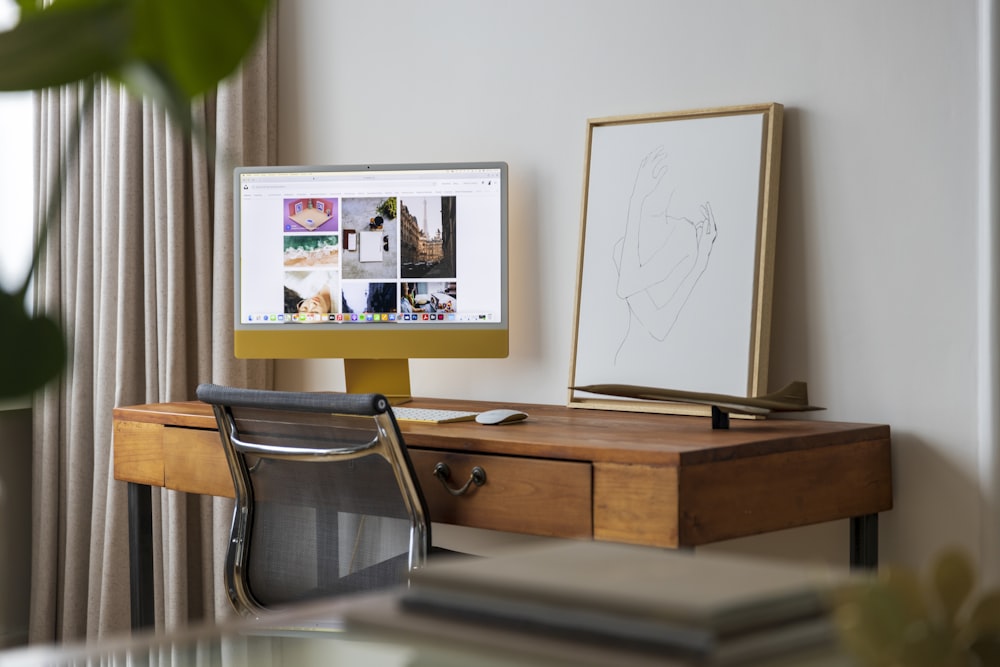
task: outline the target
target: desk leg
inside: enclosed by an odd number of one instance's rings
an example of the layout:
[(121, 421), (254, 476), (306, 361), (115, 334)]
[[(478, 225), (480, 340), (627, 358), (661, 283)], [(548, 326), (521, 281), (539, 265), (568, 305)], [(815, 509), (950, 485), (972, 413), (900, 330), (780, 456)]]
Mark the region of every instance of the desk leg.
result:
[(129, 482), (128, 487), (129, 556), (130, 572), (130, 596), (132, 629), (137, 630), (153, 627), (155, 623), (154, 602), (151, 487)]
[(878, 513), (864, 515), (850, 518), (850, 565), (852, 569), (863, 569), (874, 570), (878, 568)]

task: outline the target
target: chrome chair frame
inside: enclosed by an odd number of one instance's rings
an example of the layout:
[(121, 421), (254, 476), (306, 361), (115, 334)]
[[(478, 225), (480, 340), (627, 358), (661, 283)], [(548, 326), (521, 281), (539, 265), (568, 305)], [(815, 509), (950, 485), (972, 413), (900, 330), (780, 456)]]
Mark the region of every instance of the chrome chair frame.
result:
[[(234, 608), (243, 615), (259, 615), (268, 609), (251, 592), (247, 575), (247, 564), (254, 509), (253, 488), (245, 455), (268, 459), (324, 462), (349, 460), (374, 455), (380, 456), (390, 464), (406, 508), (410, 525), (408, 570), (422, 566), (426, 559), (430, 542), (430, 524), (424, 499), (416, 480), (403, 440), (388, 400), (380, 394), (346, 394), (257, 390), (202, 384), (197, 389), (197, 398), (212, 405), (234, 485), (236, 499), (225, 567), (225, 582), (228, 596)], [(291, 447), (249, 441), (240, 435), (232, 408), (322, 414), (340, 417), (347, 416), (373, 419), (376, 426), (376, 436), (369, 441), (342, 447), (318, 448)]]

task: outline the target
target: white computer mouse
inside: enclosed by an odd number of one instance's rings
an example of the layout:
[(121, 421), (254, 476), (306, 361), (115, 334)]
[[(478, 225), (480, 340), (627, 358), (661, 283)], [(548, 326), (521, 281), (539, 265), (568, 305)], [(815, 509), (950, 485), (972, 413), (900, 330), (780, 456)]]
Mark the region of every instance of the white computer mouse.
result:
[(528, 415), (521, 411), (510, 409), (493, 409), (478, 414), (475, 419), (478, 423), (488, 425), (495, 425), (512, 423), (524, 420)]

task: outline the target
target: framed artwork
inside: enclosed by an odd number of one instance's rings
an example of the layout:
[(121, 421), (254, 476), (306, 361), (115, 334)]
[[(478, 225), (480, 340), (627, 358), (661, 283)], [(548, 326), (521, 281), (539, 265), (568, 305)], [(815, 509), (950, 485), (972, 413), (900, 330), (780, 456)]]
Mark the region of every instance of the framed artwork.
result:
[(576, 300), (568, 404), (572, 407), (668, 412), (678, 414), (711, 414), (708, 406), (615, 398), (574, 389), (585, 385), (618, 384), (754, 397), (767, 392), (768, 349), (783, 107), (776, 103), (592, 119), (588, 123)]

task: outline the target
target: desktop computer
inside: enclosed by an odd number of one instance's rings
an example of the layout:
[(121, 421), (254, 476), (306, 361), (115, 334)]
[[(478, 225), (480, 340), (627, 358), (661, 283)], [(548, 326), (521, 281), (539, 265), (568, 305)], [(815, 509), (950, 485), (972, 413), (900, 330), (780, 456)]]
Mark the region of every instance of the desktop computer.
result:
[(235, 170), (235, 292), (234, 325), (235, 355), (241, 358), (343, 358), (348, 392), (381, 392), (395, 404), (409, 400), (409, 358), (494, 358), (508, 355), (508, 167), (502, 162), (428, 164), (240, 167)]

